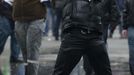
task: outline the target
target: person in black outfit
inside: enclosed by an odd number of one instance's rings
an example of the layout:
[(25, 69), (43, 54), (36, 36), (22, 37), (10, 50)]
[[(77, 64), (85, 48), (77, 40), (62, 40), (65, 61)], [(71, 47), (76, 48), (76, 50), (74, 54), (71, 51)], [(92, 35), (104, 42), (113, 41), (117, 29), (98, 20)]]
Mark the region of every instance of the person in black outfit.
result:
[[(92, 68), (94, 69), (95, 75), (112, 75), (111, 70), (110, 64), (106, 48), (104, 41), (102, 37), (103, 27), (101, 21), (101, 19), (105, 13), (109, 12), (110, 16), (115, 16), (114, 12), (111, 10), (114, 10), (116, 8), (111, 5), (115, 4), (115, 1), (113, 0), (62, 0), (62, 2), (63, 2), (61, 7), (63, 7), (62, 12), (62, 34), (60, 50), (58, 55), (54, 70), (53, 74), (51, 75), (69, 75), (73, 69), (79, 61), (83, 55), (86, 55), (88, 59), (90, 62)], [(111, 17), (112, 19), (110, 20), (114, 20), (116, 19)]]

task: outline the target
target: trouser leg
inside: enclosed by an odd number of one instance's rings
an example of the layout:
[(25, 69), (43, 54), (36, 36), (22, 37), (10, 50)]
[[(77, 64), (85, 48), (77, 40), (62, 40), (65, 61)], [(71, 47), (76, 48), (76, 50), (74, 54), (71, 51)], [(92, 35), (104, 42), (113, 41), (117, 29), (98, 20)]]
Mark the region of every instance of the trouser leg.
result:
[(104, 24), (103, 27), (103, 34), (102, 38), (104, 39), (105, 44), (107, 44), (108, 31), (109, 24)]
[(103, 44), (99, 44), (95, 43), (97, 44), (91, 45), (91, 47), (89, 49), (87, 53), (89, 53), (87, 55), (91, 64), (94, 69), (95, 75), (112, 75), (110, 64), (110, 63), (106, 49), (104, 42)]
[[(82, 46), (82, 45), (79, 40), (76, 40), (78, 39), (71, 36), (68, 34), (66, 34), (62, 40), (61, 46), (60, 49), (56, 62), (54, 71), (53, 75), (70, 75), (70, 73), (71, 73), (73, 69), (79, 61), (81, 59), (82, 53), (82, 48), (81, 50)], [(79, 45), (78, 43), (79, 41)]]
[(129, 27), (128, 30), (128, 38), (129, 52), (129, 63), (130, 71), (131, 75), (134, 75), (134, 36), (133, 31), (134, 33), (134, 27)]
[(0, 29), (0, 53), (1, 55), (4, 49), (5, 44), (9, 35), (5, 33), (5, 32)]
[(37, 75), (38, 73), (38, 64), (39, 66), (38, 62), (39, 54), (39, 49), (41, 45), (42, 33), (43, 28), (42, 30), (42, 28), (44, 23), (43, 20), (39, 20), (32, 22), (29, 27), (27, 33), (27, 53), (28, 57), (27, 55), (28, 62), (27, 71), (27, 75)]
[(3, 52), (5, 44), (9, 35), (10, 35), (11, 31), (10, 25), (9, 22), (7, 18), (3, 16), (0, 16), (0, 54)]
[(85, 71), (85, 75), (94, 75), (93, 68), (91, 65), (89, 59), (88, 61), (88, 57), (89, 56), (85, 55), (83, 57), (83, 66)]
[(14, 31), (11, 35), (11, 41), (10, 45), (11, 49), (10, 62), (16, 62), (14, 61), (18, 60), (20, 52), (20, 47), (17, 42)]
[(27, 63), (29, 64), (25, 67), (26, 71), (25, 69), (25, 75), (37, 75), (38, 71), (38, 62), (39, 52), (39, 48), (41, 44), (41, 39), (44, 26), (44, 21), (42, 18), (41, 20), (37, 20), (29, 22), (16, 22), (16, 33), (18, 40), (19, 43), (21, 47), (23, 55), (23, 57), (26, 63)]
[(60, 25), (62, 14), (61, 10), (60, 9), (56, 9), (55, 13), (56, 11), (55, 18), (55, 25), (53, 25), (53, 34), (55, 38), (55, 40), (59, 40), (59, 31)]
[(60, 50), (56, 63), (53, 75), (69, 75), (70, 74), (72, 70), (79, 61), (81, 57), (81, 53), (76, 51), (71, 51), (67, 52)]
[(16, 37), (22, 52), (24, 62), (27, 63), (27, 51), (26, 44), (26, 40), (27, 36), (26, 38), (27, 33), (28, 23), (27, 23), (16, 21), (15, 25), (15, 29)]

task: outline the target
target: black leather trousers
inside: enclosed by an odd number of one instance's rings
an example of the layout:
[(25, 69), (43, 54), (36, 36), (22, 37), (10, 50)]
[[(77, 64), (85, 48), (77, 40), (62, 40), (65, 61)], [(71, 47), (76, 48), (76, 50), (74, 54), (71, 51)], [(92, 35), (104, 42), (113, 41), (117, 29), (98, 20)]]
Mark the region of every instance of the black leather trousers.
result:
[(68, 31), (63, 33), (61, 47), (60, 45), (60, 50), (57, 58), (54, 70), (53, 75), (70, 75), (70, 73), (76, 65), (80, 60), (83, 55), (86, 55), (88, 59), (90, 62), (92, 68), (94, 69), (95, 75), (112, 75), (111, 70), (110, 64), (107, 52), (104, 41), (102, 40), (102, 36), (97, 33), (92, 33), (94, 32), (88, 33), (88, 31), (81, 29), (71, 29), (73, 30), (68, 30)]

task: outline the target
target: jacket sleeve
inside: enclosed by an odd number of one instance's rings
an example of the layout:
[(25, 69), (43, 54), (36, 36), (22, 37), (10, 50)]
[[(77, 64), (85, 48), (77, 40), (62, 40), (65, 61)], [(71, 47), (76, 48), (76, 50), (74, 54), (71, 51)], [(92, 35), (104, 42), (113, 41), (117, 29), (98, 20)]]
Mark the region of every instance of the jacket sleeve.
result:
[(123, 20), (124, 24), (123, 25), (123, 29), (127, 29), (129, 24), (128, 20), (129, 12), (129, 2), (126, 0), (125, 5), (125, 9), (123, 11)]
[(103, 8), (104, 14), (108, 13), (109, 18), (109, 22), (113, 24), (114, 23), (118, 23), (119, 21), (120, 15), (118, 10), (116, 4), (115, 0), (104, 0), (103, 4)]
[(55, 8), (58, 9), (63, 9), (63, 8), (65, 5), (67, 1), (70, 1), (68, 0), (55, 0)]
[(110, 20), (111, 25), (112, 23), (117, 24), (120, 22), (120, 14), (118, 10), (117, 5), (115, 0), (111, 0), (110, 9), (109, 8)]

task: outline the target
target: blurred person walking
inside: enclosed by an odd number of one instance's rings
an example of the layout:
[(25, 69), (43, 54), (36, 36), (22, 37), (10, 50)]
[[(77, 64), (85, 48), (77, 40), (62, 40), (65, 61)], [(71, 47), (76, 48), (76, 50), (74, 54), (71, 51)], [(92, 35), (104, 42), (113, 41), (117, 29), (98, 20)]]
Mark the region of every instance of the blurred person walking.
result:
[(59, 39), (60, 31), (60, 27), (62, 16), (62, 8), (64, 7), (61, 7), (62, 3), (62, 1), (60, 0), (55, 0), (55, 4), (54, 8), (55, 12), (55, 17), (54, 15), (55, 20), (53, 26), (53, 36), (54, 36), (56, 41), (60, 40)]
[(124, 18), (124, 22), (123, 29), (122, 33), (124, 37), (127, 37), (128, 35), (128, 39), (129, 53), (129, 63), (130, 71), (131, 75), (134, 75), (134, 9), (133, 11), (134, 7), (134, 0), (126, 0), (125, 5), (124, 16), (123, 14)]
[(54, 9), (53, 4), (51, 0), (48, 0), (44, 1), (44, 5), (45, 3), (47, 10), (46, 18), (45, 25), (44, 33), (43, 31), (44, 36), (48, 36), (49, 30), (53, 30), (53, 28), (52, 28), (55, 23), (54, 20), (55, 20), (54, 17)]
[(10, 59), (10, 63), (14, 63), (21, 62), (18, 58), (19, 57), (20, 49), (19, 45), (18, 44), (15, 36), (14, 27), (14, 25), (15, 27), (14, 22), (11, 15), (12, 13), (12, 6), (10, 2), (10, 1), (7, 0), (3, 1), (5, 0), (0, 0), (0, 53), (1, 55), (4, 49), (4, 47), (9, 36), (11, 36), (10, 42), (11, 42), (10, 46), (11, 52)]
[(125, 8), (125, 0), (116, 0), (116, 5), (117, 3), (118, 10), (120, 14), (119, 26), (119, 30), (120, 38), (123, 38), (122, 34), (123, 26), (122, 28), (123, 24), (123, 12)]
[(125, 8), (125, 3), (124, 5), (125, 1), (126, 0), (115, 0), (116, 2), (116, 4), (120, 17), (119, 19), (116, 24), (115, 22), (114, 24), (109, 26), (109, 38), (112, 38), (113, 36), (113, 34), (117, 26), (119, 26), (119, 30), (120, 38), (123, 38), (122, 33), (123, 27), (122, 29), (123, 23), (123, 11)]
[(116, 3), (115, 2), (114, 0), (74, 0), (62, 0), (62, 2), (61, 2), (63, 6), (59, 6), (63, 8), (62, 18), (62, 37), (61, 41), (62, 41), (57, 59), (54, 70), (53, 75), (68, 75), (70, 74), (72, 70), (79, 61), (82, 56), (85, 54), (90, 62), (92, 68), (93, 68), (96, 75), (112, 75), (111, 71), (110, 64), (107, 52), (104, 41), (102, 38), (102, 31), (103, 27), (101, 23), (102, 14), (104, 14), (107, 12), (114, 14), (110, 11), (113, 9), (112, 5)]
[[(101, 19), (101, 23), (103, 26), (102, 32), (103, 36), (102, 34), (102, 39), (103, 39), (105, 44), (108, 50), (107, 40), (108, 38), (108, 30), (110, 25), (114, 25), (117, 24), (119, 18), (119, 14), (116, 4), (114, 4), (111, 6), (116, 8), (112, 10), (110, 10), (114, 13), (112, 17), (111, 14), (108, 12), (104, 14), (103, 15)], [(85, 75), (94, 75), (94, 72), (92, 67), (91, 66), (90, 61), (89, 61), (87, 56), (85, 54), (83, 57), (83, 66), (85, 73)], [(75, 68), (75, 69), (71, 75), (76, 74), (76, 70), (77, 71), (79, 70)], [(77, 68), (80, 67), (79, 65)]]
[(15, 29), (17, 40), (21, 48), (23, 56), (24, 62), (26, 63), (25, 70), (25, 75), (37, 75), (38, 73), (39, 61), (38, 63), (39, 53), (39, 49), (41, 45), (41, 41), (44, 28), (44, 20), (45, 16), (44, 16), (46, 13), (46, 9), (44, 4), (42, 3), (46, 0), (14, 0), (13, 7), (13, 18), (15, 21)]

